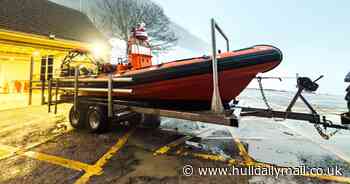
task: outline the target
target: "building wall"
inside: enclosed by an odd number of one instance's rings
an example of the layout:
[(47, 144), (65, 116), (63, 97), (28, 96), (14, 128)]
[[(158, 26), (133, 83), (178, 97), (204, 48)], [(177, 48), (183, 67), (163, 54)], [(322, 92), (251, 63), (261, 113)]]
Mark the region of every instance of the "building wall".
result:
[[(29, 83), (30, 57), (26, 60), (6, 59), (2, 58), (0, 61), (0, 93), (23, 93), (27, 92), (27, 88)], [(37, 56), (34, 60), (33, 80), (39, 80), (40, 78), (41, 58)], [(63, 56), (54, 57), (54, 76), (59, 76), (59, 70), (60, 66)], [(17, 88), (21, 89), (16, 89), (16, 85), (17, 83)]]
[[(0, 60), (0, 84), (2, 88), (2, 92), (5, 93), (8, 91), (9, 93), (13, 93), (17, 92), (15, 88), (16, 83), (21, 85), (21, 88), (24, 88), (25, 82), (29, 80), (29, 63), (28, 61), (18, 60), (8, 59), (10, 60)], [(23, 91), (23, 89), (20, 90)]]

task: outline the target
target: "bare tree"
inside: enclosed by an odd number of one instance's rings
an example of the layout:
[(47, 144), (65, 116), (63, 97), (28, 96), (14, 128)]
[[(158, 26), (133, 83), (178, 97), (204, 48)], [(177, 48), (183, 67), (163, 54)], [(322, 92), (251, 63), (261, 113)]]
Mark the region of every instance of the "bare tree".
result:
[(176, 34), (169, 28), (171, 23), (168, 17), (164, 13), (163, 9), (158, 5), (150, 0), (100, 0), (96, 2), (96, 9), (90, 10), (90, 18), (103, 30), (110, 36), (116, 37), (123, 40), (127, 41), (131, 33), (132, 28), (136, 27), (140, 23), (145, 23), (146, 25), (147, 31), (150, 37), (150, 43), (153, 51), (158, 52), (162, 50), (166, 50), (174, 46), (178, 40)]

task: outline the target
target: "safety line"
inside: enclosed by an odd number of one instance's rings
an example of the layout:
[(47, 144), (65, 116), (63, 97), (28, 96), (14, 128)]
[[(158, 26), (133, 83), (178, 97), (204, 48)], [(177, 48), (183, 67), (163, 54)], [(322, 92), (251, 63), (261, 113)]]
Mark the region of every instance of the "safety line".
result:
[(101, 175), (103, 172), (102, 168), (114, 154), (118, 152), (126, 143), (128, 139), (133, 133), (135, 130), (135, 128), (134, 128), (131, 130), (118, 140), (118, 142), (107, 151), (96, 163), (92, 166), (93, 168), (92, 172), (87, 172), (76, 181), (75, 184), (83, 184), (87, 183), (92, 176), (97, 175)]

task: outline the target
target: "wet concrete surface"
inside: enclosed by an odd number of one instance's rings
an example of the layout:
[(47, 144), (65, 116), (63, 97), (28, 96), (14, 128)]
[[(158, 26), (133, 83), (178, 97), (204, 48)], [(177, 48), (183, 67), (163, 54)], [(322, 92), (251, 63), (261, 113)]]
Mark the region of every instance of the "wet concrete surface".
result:
[(5, 160), (0, 161), (1, 168), (2, 172), (0, 174), (0, 183), (4, 184), (11, 183), (41, 183), (45, 184), (60, 183), (72, 183), (80, 177), (81, 172), (75, 171), (70, 169), (55, 165), (50, 164), (37, 160), (20, 156), (17, 156), (12, 158)]
[[(336, 183), (303, 177), (281, 177), (277, 179), (273, 177), (245, 176), (199, 176), (198, 173), (191, 177), (184, 176), (182, 170), (185, 165), (190, 165), (194, 168), (203, 167), (228, 167), (227, 163), (219, 161), (213, 161), (187, 156), (176, 155), (177, 150), (197, 152), (191, 147), (181, 145), (171, 150), (168, 154), (155, 156), (153, 151), (183, 136), (178, 133), (162, 130), (152, 130), (145, 128), (137, 128), (135, 132), (130, 136), (126, 144), (117, 153), (113, 155), (103, 167), (103, 174), (91, 176), (87, 183), (120, 183), (141, 184), (150, 183), (154, 184), (211, 183), (228, 183), (232, 184), (239, 183), (265, 184), (276, 183)], [(32, 145), (39, 144), (28, 150), (35, 152), (43, 153), (92, 165), (96, 162), (133, 127), (113, 126), (111, 130), (104, 134), (91, 134), (81, 131), (72, 130), (67, 122), (66, 115), (70, 105), (61, 105), (58, 115), (48, 114), (46, 107), (36, 106), (10, 110), (0, 111), (0, 144), (16, 148), (23, 149)], [(20, 152), (9, 157), (1, 159), (4, 146), (0, 150), (0, 183), (75, 183), (80, 177), (84, 175), (84, 171), (74, 170), (44, 161), (27, 157)], [(221, 147), (224, 153), (237, 160), (242, 160), (233, 141), (229, 139), (216, 140), (206, 139), (201, 142), (210, 147)]]

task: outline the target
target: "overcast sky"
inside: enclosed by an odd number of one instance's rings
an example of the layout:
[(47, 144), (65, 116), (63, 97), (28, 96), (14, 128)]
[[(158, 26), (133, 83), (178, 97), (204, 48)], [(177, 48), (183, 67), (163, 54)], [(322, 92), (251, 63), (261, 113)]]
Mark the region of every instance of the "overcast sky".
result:
[[(175, 22), (181, 25), (204, 40), (210, 43), (210, 18), (214, 17), (231, 39), (231, 44), (233, 49), (237, 49), (247, 47), (258, 44), (272, 44), (282, 49), (284, 56), (284, 62), (270, 75), (289, 76), (293, 76), (297, 73), (315, 78), (322, 74), (326, 77), (321, 80), (319, 92), (328, 93), (343, 94), (346, 86), (344, 82), (344, 78), (347, 72), (350, 72), (350, 47), (348, 44), (350, 36), (350, 1), (346, 0), (321, 1), (311, 0), (306, 1), (302, 0), (291, 0), (287, 1), (275, 0), (254, 1), (238, 0), (217, 0), (213, 1), (193, 0), (155, 0), (163, 7), (167, 15)], [(271, 82), (270, 87), (287, 89), (295, 86), (294, 80), (285, 85), (278, 82)]]

